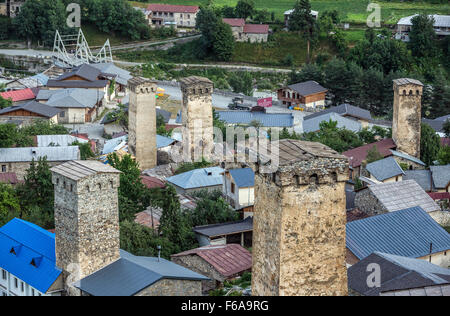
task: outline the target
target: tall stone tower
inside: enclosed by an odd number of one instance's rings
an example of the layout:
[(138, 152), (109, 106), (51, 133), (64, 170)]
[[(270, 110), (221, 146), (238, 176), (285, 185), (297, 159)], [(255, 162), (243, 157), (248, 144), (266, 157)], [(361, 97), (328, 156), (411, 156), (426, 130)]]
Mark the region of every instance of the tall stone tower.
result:
[(263, 296), (347, 295), (346, 244), (345, 236), (346, 214), (345, 182), (348, 178), (348, 159), (322, 144), (293, 140), (280, 140), (279, 145), (279, 162), (277, 170), (272, 173), (261, 173), (259, 164), (255, 168), (255, 202), (253, 236), (252, 291), (254, 295)]
[(98, 161), (70, 161), (52, 168), (52, 181), (54, 185), (55, 199), (55, 237), (56, 265), (63, 269), (66, 288), (71, 295), (70, 284), (106, 266), (120, 258), (119, 249), (119, 224), (118, 203), (119, 171)]
[(213, 82), (206, 78), (194, 76), (191, 76), (180, 80), (183, 97), (182, 120), (184, 130), (183, 133), (183, 146), (186, 152), (190, 153), (189, 156), (192, 161), (201, 160), (203, 156), (206, 160), (210, 157), (214, 145), (213, 138), (213, 123), (212, 104)]
[(135, 77), (128, 81), (130, 92), (129, 111), (128, 144), (130, 152), (135, 158), (142, 170), (154, 168), (157, 164), (156, 126), (156, 83), (147, 79)]
[(393, 116), (393, 123), (392, 136), (398, 150), (414, 157), (420, 158), (421, 117), (421, 100), (423, 88), (423, 84), (417, 80), (405, 78), (393, 80), (394, 97)]

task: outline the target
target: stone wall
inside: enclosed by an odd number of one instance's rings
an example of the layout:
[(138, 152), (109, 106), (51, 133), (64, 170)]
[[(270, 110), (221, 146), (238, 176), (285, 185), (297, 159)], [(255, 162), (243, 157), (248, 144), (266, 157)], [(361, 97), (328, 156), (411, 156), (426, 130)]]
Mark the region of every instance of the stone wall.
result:
[(120, 258), (119, 249), (119, 227), (118, 198), (119, 174), (97, 174), (75, 181), (53, 172), (52, 180), (55, 190), (55, 221), (56, 265), (66, 271), (66, 286), (104, 267)]
[(407, 164), (408, 166), (408, 170), (421, 170), (425, 169), (425, 166), (422, 165), (417, 163), (410, 160), (405, 159), (401, 157), (395, 156), (394, 157), (398, 164)]
[[(26, 170), (30, 168), (31, 162), (0, 162), (0, 167), (4, 166), (5, 164), (6, 168), (6, 172), (9, 172), (16, 173), (18, 180), (22, 181), (27, 173)], [(52, 167), (56, 166), (65, 162), (66, 161), (61, 161), (59, 162), (48, 162), (49, 166)], [(1, 167), (0, 170), (1, 172)]]
[(217, 282), (223, 283), (226, 278), (222, 275), (211, 265), (199, 256), (195, 255), (188, 255), (184, 256), (171, 257), (171, 260), (175, 263), (185, 267), (191, 270), (212, 279), (208, 281), (202, 281), (202, 292), (204, 293), (215, 289)]
[(135, 295), (136, 296), (192, 296), (201, 296), (201, 281), (183, 280), (167, 279), (163, 279), (148, 287)]
[(348, 177), (348, 163), (346, 159), (316, 158), (280, 167), (275, 174), (256, 174), (256, 197), (254, 217), (253, 246), (252, 289), (253, 295), (281, 295), (285, 296), (304, 295), (347, 295), (346, 253), (345, 238), (346, 211), (345, 206), (345, 182)]
[(370, 189), (366, 188), (356, 193), (355, 200), (355, 207), (369, 216), (373, 216), (388, 213), (387, 209), (383, 205), (372, 193)]

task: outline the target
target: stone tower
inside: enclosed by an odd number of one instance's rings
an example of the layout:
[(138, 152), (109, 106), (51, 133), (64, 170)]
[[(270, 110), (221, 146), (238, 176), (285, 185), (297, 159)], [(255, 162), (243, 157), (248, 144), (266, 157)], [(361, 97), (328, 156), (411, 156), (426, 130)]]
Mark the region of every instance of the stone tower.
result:
[(393, 81), (394, 96), (393, 115), (393, 124), (392, 135), (398, 151), (403, 152), (417, 158), (420, 158), (421, 117), (421, 100), (423, 88), (423, 84), (419, 81), (414, 79), (402, 78)]
[(120, 258), (119, 249), (119, 224), (118, 203), (119, 171), (98, 161), (70, 161), (52, 168), (52, 181), (54, 185), (55, 199), (55, 239), (56, 265), (63, 269), (66, 288), (70, 294), (72, 283), (106, 266)]
[(129, 112), (128, 143), (130, 154), (134, 156), (139, 164), (141, 170), (154, 168), (157, 164), (156, 126), (156, 83), (147, 79), (135, 77), (128, 81), (130, 91)]
[(345, 182), (348, 178), (348, 159), (322, 144), (293, 140), (280, 140), (279, 145), (279, 161), (277, 170), (272, 173), (260, 173), (261, 166), (255, 165), (255, 199), (253, 243), (252, 294), (260, 296), (347, 295), (346, 244), (345, 236), (346, 213)]
[(191, 161), (198, 161), (202, 159), (202, 155), (206, 160), (210, 157), (214, 145), (213, 138), (213, 121), (212, 104), (213, 82), (206, 78), (201, 77), (192, 76), (180, 80), (183, 97), (182, 117), (183, 129), (183, 146), (185, 150), (189, 154)]

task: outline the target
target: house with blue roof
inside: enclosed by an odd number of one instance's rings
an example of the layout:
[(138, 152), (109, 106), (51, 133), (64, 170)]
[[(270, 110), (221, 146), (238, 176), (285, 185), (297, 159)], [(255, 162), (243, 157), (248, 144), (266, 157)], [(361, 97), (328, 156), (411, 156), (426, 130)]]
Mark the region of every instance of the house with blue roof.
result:
[(355, 132), (359, 132), (362, 128), (361, 123), (355, 120), (344, 117), (339, 114), (332, 112), (328, 113), (325, 113), (321, 115), (313, 117), (303, 121), (303, 132), (308, 133), (312, 132), (316, 132), (320, 130), (320, 124), (323, 122), (327, 122), (332, 121), (337, 122), (337, 128), (344, 128), (351, 131)]
[(422, 208), (417, 206), (385, 214), (370, 217), (350, 222), (346, 226), (347, 265), (353, 265), (375, 252), (381, 252), (404, 257), (422, 259), (445, 268), (450, 268), (450, 234), (445, 230), (425, 211)]
[(378, 181), (384, 183), (391, 182), (395, 182), (402, 181), (404, 173), (403, 169), (400, 166), (397, 162), (395, 158), (391, 156), (386, 158), (375, 161), (366, 165), (366, 170), (370, 175), (370, 179)]
[(251, 216), (252, 214), (255, 197), (255, 174), (251, 168), (242, 168), (238, 169), (229, 169), (224, 172), (223, 179), (223, 192), (231, 206), (237, 210), (241, 210), (245, 208), (244, 213), (244, 217)]
[(15, 218), (0, 228), (0, 268), (1, 272), (0, 283), (0, 295), (5, 296), (61, 296), (63, 289), (62, 270), (56, 266), (55, 251), (55, 234), (49, 232), (33, 224), (23, 220)]
[(211, 191), (219, 190), (222, 191), (223, 179), (222, 175), (225, 169), (218, 167), (210, 167), (206, 168), (197, 169), (193, 170), (170, 177), (166, 179), (167, 182), (174, 186), (178, 194), (186, 194), (200, 191), (204, 190)]

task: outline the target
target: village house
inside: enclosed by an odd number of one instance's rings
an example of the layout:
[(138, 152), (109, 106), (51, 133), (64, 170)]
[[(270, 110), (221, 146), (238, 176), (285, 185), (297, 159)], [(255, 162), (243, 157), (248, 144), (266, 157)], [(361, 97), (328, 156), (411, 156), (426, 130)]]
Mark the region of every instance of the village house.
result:
[[(440, 37), (450, 36), (450, 15), (440, 15), (434, 14), (436, 15), (429, 15), (429, 18), (433, 18), (434, 22), (433, 26), (437, 36)], [(409, 42), (409, 34), (411, 30), (412, 26), (412, 19), (419, 15), (415, 13), (415, 15), (404, 17), (398, 21), (396, 31), (395, 38), (402, 41)]]
[[(289, 26), (289, 20), (291, 15), (294, 11), (294, 9), (292, 9), (284, 12), (285, 26), (287, 29)], [(319, 12), (317, 11), (311, 10), (311, 14), (317, 21), (319, 14)]]
[(61, 75), (55, 79), (48, 80), (47, 87), (50, 90), (56, 90), (74, 88), (89, 89), (98, 92), (98, 95), (102, 95), (108, 100), (112, 100), (115, 96), (115, 87), (112, 86), (118, 75), (105, 73), (89, 64), (84, 64), (71, 70)]
[(239, 244), (244, 247), (252, 247), (253, 217), (248, 217), (243, 220), (232, 222), (208, 225), (194, 227), (193, 229), (200, 246), (205, 246), (214, 245), (212, 246), (231, 244)]
[(102, 111), (104, 99), (104, 92), (97, 90), (77, 88), (66, 88), (68, 89), (56, 90), (40, 90), (36, 98), (37, 101), (43, 103), (60, 110), (58, 117), (58, 122), (62, 124), (80, 124), (93, 122)]
[(404, 172), (400, 166), (397, 162), (393, 157), (388, 157), (383, 159), (367, 164), (365, 169), (369, 174), (371, 180), (378, 181), (381, 183), (395, 182), (402, 181)]
[(410, 258), (415, 258), (425, 260), (444, 268), (450, 268), (450, 235), (437, 223), (419, 206), (407, 208), (390, 213), (370, 217), (350, 222), (346, 226), (347, 265), (351, 266), (362, 260), (377, 251)]
[(188, 194), (204, 190), (209, 191), (215, 191), (217, 190), (222, 191), (223, 181), (222, 175), (225, 170), (219, 167), (207, 167), (209, 168), (196, 169), (167, 178), (166, 181), (175, 187), (177, 193), (182, 194)]
[(414, 180), (427, 192), (438, 192), (442, 193), (446, 192), (450, 192), (450, 165), (443, 165), (441, 166), (430, 166), (430, 170), (409, 170), (405, 171), (404, 180)]
[(196, 24), (196, 18), (199, 11), (199, 7), (197, 6), (177, 5), (161, 4), (149, 4), (145, 13), (146, 18), (150, 26), (155, 27), (164, 27), (187, 28), (195, 28)]
[(281, 130), (286, 127), (288, 130), (292, 130), (294, 126), (294, 116), (290, 113), (270, 113), (260, 112), (238, 111), (216, 111), (216, 113), (219, 117), (219, 119), (223, 121), (228, 125), (237, 125), (245, 127), (252, 126), (252, 124), (256, 122), (260, 125), (260, 129), (267, 131), (268, 129), (275, 130)]
[(284, 87), (278, 90), (278, 100), (288, 107), (298, 108), (302, 108), (308, 111), (315, 111), (324, 109), (325, 105), (325, 97), (328, 90), (316, 82), (314, 81), (308, 81), (306, 82), (298, 83)]
[(36, 161), (40, 158), (46, 158), (50, 166), (55, 166), (71, 160), (76, 160), (80, 159), (79, 146), (58, 146), (56, 147), (29, 147), (7, 148), (0, 148), (0, 168), (1, 173), (16, 173), (18, 180), (23, 180), (27, 170), (33, 160)]
[(255, 194), (254, 171), (250, 168), (241, 168), (239, 169), (229, 169), (224, 172), (223, 187), (223, 192), (228, 202), (234, 209), (239, 210), (243, 210), (244, 218), (253, 214), (253, 210), (252, 206), (254, 205)]
[(35, 142), (37, 147), (58, 147), (62, 146), (63, 147), (70, 146), (75, 142), (82, 143), (80, 144), (88, 143), (89, 141), (83, 138), (66, 134), (64, 135), (39, 135), (35, 136)]
[(247, 42), (254, 43), (267, 42), (269, 33), (269, 25), (263, 24), (247, 24), (244, 19), (234, 18), (224, 18), (223, 22), (227, 24), (231, 27), (232, 31), (234, 37), (237, 42)]
[(0, 122), (16, 121), (20, 121), (25, 125), (30, 124), (36, 120), (47, 120), (53, 123), (58, 123), (58, 117), (61, 110), (35, 101), (29, 101), (29, 102), (15, 106), (11, 106), (0, 110)]
[(356, 193), (355, 200), (355, 207), (370, 216), (394, 212), (411, 207), (419, 206), (432, 217), (435, 221), (441, 225), (446, 226), (450, 226), (450, 212), (446, 211), (442, 211), (439, 205), (413, 180), (404, 180), (404, 181), (375, 184), (370, 185)]
[(97, 69), (102, 73), (114, 76), (113, 82), (109, 83), (113, 86), (114, 92), (113, 94), (119, 97), (125, 97), (128, 93), (128, 82), (132, 77), (131, 73), (128, 71), (114, 65), (114, 63), (98, 63), (89, 65)]
[(13, 102), (13, 105), (19, 105), (30, 101), (35, 99), (38, 93), (39, 89), (35, 88), (27, 88), (23, 89), (17, 90), (12, 90), (5, 92), (1, 92), (0, 95), (3, 99), (10, 100)]
[(341, 104), (341, 105), (333, 107), (328, 108), (322, 111), (308, 115), (304, 117), (304, 122), (321, 116), (325, 114), (329, 114), (333, 113), (338, 114), (343, 117), (349, 119), (353, 120), (358, 121), (363, 128), (367, 127), (372, 119), (370, 111), (348, 104)]
[[(370, 255), (348, 269), (349, 288), (351, 295), (361, 296), (450, 296), (450, 270), (433, 264), (423, 260), (394, 255), (380, 252), (375, 252)], [(375, 263), (380, 267), (380, 271), (384, 271), (389, 273), (383, 273), (384, 277), (380, 278), (381, 286), (369, 287), (367, 280), (368, 271), (372, 271), (372, 267)]]
[(191, 270), (206, 276), (210, 279), (202, 282), (202, 292), (213, 290), (222, 285), (224, 281), (233, 279), (243, 274), (244, 272), (251, 271), (252, 265), (252, 256), (250, 252), (238, 244), (227, 244), (229, 245), (207, 246), (190, 250), (170, 256), (172, 261)]
[(5, 82), (5, 89), (6, 91), (10, 91), (28, 89), (33, 89), (33, 91), (38, 91), (37, 87), (38, 88), (42, 88), (46, 86), (49, 79), (47, 75), (43, 73), (41, 73), (28, 77), (15, 79)]
[(323, 122), (327, 122), (332, 121), (337, 122), (337, 128), (344, 128), (354, 132), (358, 132), (362, 129), (362, 125), (357, 121), (344, 117), (338, 114), (333, 112), (327, 113), (322, 114), (319, 112), (320, 115), (311, 118), (305, 117), (303, 121), (303, 132), (305, 133), (316, 132), (320, 130), (320, 124)]

